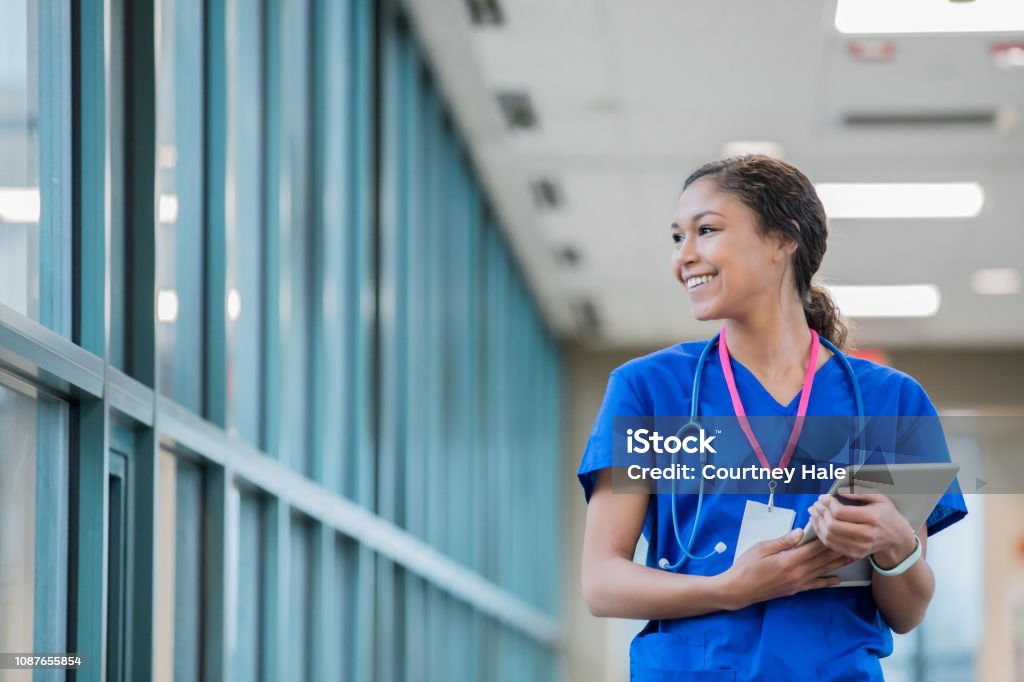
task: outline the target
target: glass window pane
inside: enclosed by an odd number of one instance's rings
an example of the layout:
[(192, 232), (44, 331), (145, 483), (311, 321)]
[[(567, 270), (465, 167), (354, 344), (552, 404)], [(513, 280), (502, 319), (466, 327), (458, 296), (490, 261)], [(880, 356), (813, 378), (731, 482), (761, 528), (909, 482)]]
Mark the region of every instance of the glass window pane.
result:
[[(33, 607), (35, 555), (35, 517), (36, 439), (35, 418), (36, 407), (33, 400), (19, 392), (0, 384), (0, 429), (4, 436), (0, 458), (4, 474), (0, 479), (0, 546), (6, 549), (0, 553), (0, 652), (33, 652)], [(14, 671), (0, 670), (0, 680), (15, 679)]]
[(158, 218), (156, 249), (159, 385), (160, 392), (196, 412), (201, 411), (201, 355), (203, 255), (203, 10), (201, 0), (157, 0), (158, 45), (157, 60)]
[(111, 365), (123, 371), (127, 369), (125, 340), (126, 334), (125, 320), (129, 318), (128, 307), (128, 283), (126, 277), (126, 205), (125, 188), (126, 158), (125, 135), (116, 132), (125, 130), (125, 72), (126, 66), (124, 0), (109, 0), (109, 19), (111, 26), (110, 34), (107, 38), (109, 47), (109, 70), (107, 82), (107, 103), (106, 112), (109, 130), (113, 132), (108, 138), (109, 192), (113, 200), (109, 204), (110, 235), (109, 240), (109, 262), (108, 266), (110, 279), (109, 293), (110, 301), (108, 357)]
[(255, 446), (260, 447), (260, 399), (261, 389), (260, 358), (262, 350), (262, 264), (263, 204), (262, 179), (263, 175), (262, 134), (263, 119), (262, 18), (259, 6), (240, 0), (227, 0), (228, 117), (226, 209), (226, 299), (228, 380), (227, 389), (227, 427)]
[(265, 525), (263, 500), (255, 494), (241, 493), (239, 499), (238, 569), (236, 606), (237, 638), (232, 658), (232, 668), (238, 680), (260, 680), (262, 675), (261, 656), (263, 649), (261, 636), (263, 620), (262, 597)]
[(290, 640), (288, 644), (289, 668), (293, 671), (295, 680), (310, 680), (311, 636), (310, 623), (312, 615), (313, 558), (312, 553), (313, 526), (307, 519), (297, 517), (292, 520), (291, 531), (291, 549), (289, 569), (290, 592), (289, 597), (290, 620), (289, 625)]
[[(0, 373), (0, 433), (4, 434), (0, 447), (0, 543), (0, 612), (0, 652), (64, 651), (66, 629), (68, 481), (67, 462), (68, 440), (67, 404), (35, 393), (31, 387)], [(20, 679), (22, 674), (12, 670), (0, 670), (0, 681)]]
[(282, 83), (281, 97), (284, 102), (281, 163), (281, 185), (280, 298), (280, 322), (283, 341), (282, 354), (283, 439), (281, 458), (300, 471), (311, 473), (310, 449), (307, 445), (309, 405), (310, 281), (311, 264), (310, 167), (310, 90), (308, 76), (311, 72), (310, 55), (310, 7), (306, 1), (287, 2), (283, 12)]
[[(57, 40), (64, 20), (57, 3), (38, 3), (33, 0), (0, 0), (0, 119), (0, 303), (67, 336), (70, 330), (70, 311), (68, 293), (70, 289), (70, 222), (65, 214), (68, 192), (62, 181), (69, 162), (69, 122), (64, 105), (71, 94), (63, 91), (69, 66), (61, 49), (48, 49), (50, 40)], [(41, 190), (39, 178), (44, 175), (54, 180)]]
[(201, 657), (203, 558), (202, 542), (203, 496), (203, 469), (198, 465), (163, 450), (160, 455), (157, 587), (158, 602), (157, 623), (157, 672), (159, 680), (201, 680)]

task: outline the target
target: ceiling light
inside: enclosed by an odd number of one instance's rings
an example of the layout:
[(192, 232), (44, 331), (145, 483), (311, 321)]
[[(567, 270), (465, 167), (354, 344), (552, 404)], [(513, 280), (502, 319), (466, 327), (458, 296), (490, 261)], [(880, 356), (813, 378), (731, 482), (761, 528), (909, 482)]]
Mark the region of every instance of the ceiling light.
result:
[(176, 321), (179, 310), (179, 304), (178, 297), (175, 290), (161, 290), (158, 292), (157, 305), (157, 312), (158, 320), (163, 323), (172, 323)]
[(1024, 43), (1001, 43), (993, 45), (991, 49), (992, 58), (996, 67), (1002, 70), (1014, 70), (1024, 68)]
[(0, 188), (0, 221), (9, 223), (24, 224), (31, 224), (38, 223), (40, 218), (40, 194), (37, 188), (18, 187), (14, 188)]
[(172, 194), (161, 194), (159, 197), (159, 203), (158, 208), (159, 222), (162, 224), (175, 224), (178, 218), (179, 210), (178, 196)]
[(1022, 286), (1022, 282), (1020, 272), (1013, 268), (990, 268), (976, 270), (970, 277), (970, 286), (975, 293), (985, 295), (1007, 295), (1020, 293)]
[(240, 294), (237, 289), (231, 288), (228, 293), (227, 298), (227, 312), (229, 320), (236, 321), (239, 319), (241, 312), (241, 305), (242, 303)]
[(721, 152), (721, 159), (750, 154), (762, 154), (780, 160), (784, 158), (784, 151), (782, 147), (779, 143), (771, 141), (731, 141), (723, 145)]
[(158, 164), (161, 169), (175, 169), (177, 162), (177, 153), (176, 146), (172, 144), (163, 144), (158, 146)]
[(987, 0), (983, 2), (959, 3), (928, 0), (838, 0), (836, 9), (835, 22), (836, 29), (842, 33), (951, 33), (974, 32), (1011, 32), (1024, 30), (1024, 4), (1017, 0)]
[(844, 316), (851, 317), (927, 317), (936, 315), (940, 306), (940, 293), (938, 287), (933, 284), (918, 285), (838, 285), (828, 287), (837, 305)]
[(979, 214), (984, 203), (984, 193), (980, 184), (975, 182), (957, 183), (818, 183), (815, 187), (829, 218), (942, 218), (975, 217)]

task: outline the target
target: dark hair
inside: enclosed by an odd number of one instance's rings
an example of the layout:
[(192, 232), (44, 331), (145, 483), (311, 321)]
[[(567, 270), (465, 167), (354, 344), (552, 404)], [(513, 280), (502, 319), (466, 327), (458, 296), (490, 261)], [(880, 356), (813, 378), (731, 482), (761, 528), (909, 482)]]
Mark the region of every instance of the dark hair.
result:
[(750, 154), (706, 163), (685, 180), (683, 191), (699, 178), (711, 177), (720, 189), (734, 195), (756, 213), (762, 234), (774, 231), (792, 238), (798, 244), (793, 256), (794, 276), (808, 326), (844, 351), (848, 335), (848, 328), (838, 308), (825, 288), (812, 279), (819, 268), (825, 253), (828, 231), (825, 211), (811, 181), (799, 170), (786, 162), (760, 154)]

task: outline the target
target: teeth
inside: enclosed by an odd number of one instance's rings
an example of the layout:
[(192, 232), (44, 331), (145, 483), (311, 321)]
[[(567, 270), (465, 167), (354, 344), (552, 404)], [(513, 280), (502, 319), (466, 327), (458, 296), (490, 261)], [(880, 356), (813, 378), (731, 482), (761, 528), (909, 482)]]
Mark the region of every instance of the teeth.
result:
[(715, 277), (715, 275), (703, 275), (703, 276), (687, 278), (686, 283), (687, 288), (692, 288), (700, 284), (706, 283)]

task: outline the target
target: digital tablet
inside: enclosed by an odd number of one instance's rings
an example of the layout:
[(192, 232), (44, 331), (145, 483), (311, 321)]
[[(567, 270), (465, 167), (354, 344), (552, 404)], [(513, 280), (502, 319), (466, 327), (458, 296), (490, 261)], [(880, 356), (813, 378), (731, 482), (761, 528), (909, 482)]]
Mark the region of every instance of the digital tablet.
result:
[[(869, 492), (885, 494), (892, 500), (894, 505), (915, 531), (923, 525), (959, 471), (959, 465), (949, 462), (936, 463), (886, 464), (846, 467), (847, 475), (834, 481), (828, 494), (835, 495), (842, 501), (841, 490), (851, 488), (853, 492)], [(871, 581), (871, 568), (867, 559), (861, 559), (835, 572), (842, 580), (839, 586), (850, 586), (869, 585)], [(809, 520), (798, 546), (813, 540), (816, 536)], [(852, 501), (843, 501), (847, 504), (858, 504)]]

